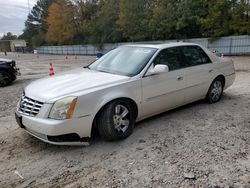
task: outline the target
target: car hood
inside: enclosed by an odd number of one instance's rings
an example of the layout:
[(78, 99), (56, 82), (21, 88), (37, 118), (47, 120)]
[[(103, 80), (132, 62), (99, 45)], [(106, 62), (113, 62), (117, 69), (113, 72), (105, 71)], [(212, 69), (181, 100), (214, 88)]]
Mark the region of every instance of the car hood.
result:
[(90, 90), (98, 89), (98, 88), (118, 83), (129, 80), (129, 77), (101, 72), (82, 68), (66, 72), (53, 76), (37, 80), (28, 85), (25, 89), (25, 95), (35, 100), (43, 102), (49, 102), (57, 99), (61, 97), (73, 95), (73, 96), (80, 92), (84, 93)]

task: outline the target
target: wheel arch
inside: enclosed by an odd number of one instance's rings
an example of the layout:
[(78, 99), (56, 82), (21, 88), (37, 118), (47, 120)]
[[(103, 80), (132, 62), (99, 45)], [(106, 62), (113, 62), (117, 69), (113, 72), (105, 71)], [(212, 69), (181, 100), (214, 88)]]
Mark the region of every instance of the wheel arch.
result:
[(223, 81), (223, 88), (224, 88), (226, 83), (226, 79), (224, 75), (222, 74), (218, 74), (212, 81), (209, 86), (208, 90), (207, 91), (206, 98), (207, 98), (209, 90), (212, 84), (216, 79), (221, 78)]
[(92, 123), (91, 134), (92, 136), (95, 132), (97, 127), (97, 120), (100, 115), (100, 114), (105, 107), (111, 103), (118, 100), (128, 101), (132, 106), (135, 114), (135, 120), (138, 116), (138, 109), (139, 111), (137, 103), (132, 99), (128, 97), (119, 97), (108, 101), (102, 105), (100, 109), (99, 109), (95, 115), (95, 116)]
[(223, 81), (223, 87), (225, 87), (226, 81), (226, 79), (224, 75), (222, 74), (220, 74), (216, 77), (215, 78), (211, 83), (210, 86), (216, 79), (221, 78)]

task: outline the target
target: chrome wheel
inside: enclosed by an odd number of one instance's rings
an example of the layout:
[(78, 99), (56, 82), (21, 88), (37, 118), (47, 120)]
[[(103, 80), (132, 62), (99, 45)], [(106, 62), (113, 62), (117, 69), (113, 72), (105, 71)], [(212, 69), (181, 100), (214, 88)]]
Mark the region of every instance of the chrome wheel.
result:
[(128, 115), (129, 115), (129, 111), (128, 108), (123, 105), (119, 104), (115, 106), (115, 111), (113, 117), (114, 126), (115, 130), (119, 132), (124, 132), (122, 133), (126, 132), (129, 126), (130, 122)]
[(212, 86), (211, 93), (211, 97), (212, 101), (218, 101), (220, 98), (222, 94), (223, 90), (223, 86), (221, 81), (219, 80), (218, 80), (214, 82)]

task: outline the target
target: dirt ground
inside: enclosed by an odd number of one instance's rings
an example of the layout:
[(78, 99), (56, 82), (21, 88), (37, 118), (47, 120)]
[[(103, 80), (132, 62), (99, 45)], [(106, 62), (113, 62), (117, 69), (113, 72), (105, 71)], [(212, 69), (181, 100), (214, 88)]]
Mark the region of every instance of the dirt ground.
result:
[[(90, 146), (86, 147), (54, 146), (43, 142), (30, 136), (18, 127), (14, 119), (14, 112), (23, 88), (32, 81), (48, 75), (49, 67), (48, 63), (52, 61), (56, 73), (85, 65), (93, 60), (93, 57), (79, 57), (69, 56), (67, 60), (62, 56), (54, 56), (22, 54), (9, 54), (7, 58), (16, 59), (22, 74), (12, 85), (0, 89), (0, 187), (104, 187), (188, 187), (209, 187), (213, 188), (226, 187), (235, 187), (250, 188), (250, 182), (250, 57), (234, 57), (237, 76), (234, 85), (225, 91), (222, 101), (216, 104), (210, 105), (200, 101), (137, 123), (133, 134), (127, 139), (119, 142), (106, 142), (97, 137), (92, 140)], [(18, 176), (17, 172), (23, 177)], [(1, 53), (0, 57), (4, 57)]]

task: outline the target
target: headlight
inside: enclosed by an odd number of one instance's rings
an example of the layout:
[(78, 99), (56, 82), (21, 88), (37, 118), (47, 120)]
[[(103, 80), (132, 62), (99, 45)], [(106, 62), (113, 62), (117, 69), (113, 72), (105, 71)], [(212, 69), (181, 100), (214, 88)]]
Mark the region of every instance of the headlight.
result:
[(74, 111), (75, 105), (76, 107), (77, 97), (67, 97), (65, 98), (64, 98), (55, 102), (50, 112), (49, 117), (49, 118), (53, 119), (62, 120), (67, 119), (71, 119), (72, 115)]

